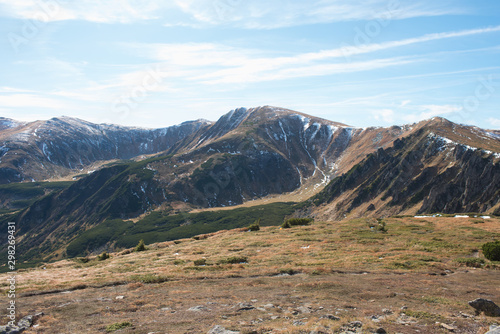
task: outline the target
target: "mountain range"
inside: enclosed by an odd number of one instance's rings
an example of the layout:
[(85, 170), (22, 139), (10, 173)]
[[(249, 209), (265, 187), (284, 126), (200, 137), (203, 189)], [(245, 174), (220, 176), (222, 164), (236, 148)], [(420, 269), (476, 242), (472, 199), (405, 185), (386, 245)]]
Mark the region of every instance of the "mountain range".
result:
[[(500, 214), (500, 131), (455, 124), (441, 117), (403, 126), (358, 128), (278, 107), (265, 106), (251, 109), (239, 108), (224, 115), (216, 122), (199, 120), (161, 129), (144, 129), (91, 123), (66, 117), (28, 123), (0, 118), (0, 202), (3, 206), (1, 224), (17, 221), (19, 246), (25, 249), (22, 260), (35, 261), (88, 254), (132, 245), (142, 238), (148, 241), (195, 235), (201, 230), (206, 232), (227, 227), (243, 227), (255, 213), (249, 214), (253, 203), (275, 203), (257, 207), (263, 212), (278, 211), (283, 214), (267, 224), (279, 224), (285, 215), (306, 216), (326, 220), (335, 220), (347, 217), (470, 212)], [(242, 204), (251, 208), (220, 211), (211, 224), (207, 223), (209, 208), (230, 207)], [(280, 207), (277, 202), (287, 202)]]

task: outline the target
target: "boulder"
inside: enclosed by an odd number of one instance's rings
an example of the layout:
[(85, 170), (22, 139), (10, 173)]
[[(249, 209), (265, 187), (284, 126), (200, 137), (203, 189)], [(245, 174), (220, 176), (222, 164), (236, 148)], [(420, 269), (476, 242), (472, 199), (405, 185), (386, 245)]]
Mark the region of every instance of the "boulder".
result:
[(500, 315), (500, 307), (490, 300), (481, 298), (477, 298), (477, 299), (468, 302), (470, 306), (474, 308), (476, 313), (476, 315), (479, 315), (482, 311), (487, 316), (495, 317), (499, 317)]

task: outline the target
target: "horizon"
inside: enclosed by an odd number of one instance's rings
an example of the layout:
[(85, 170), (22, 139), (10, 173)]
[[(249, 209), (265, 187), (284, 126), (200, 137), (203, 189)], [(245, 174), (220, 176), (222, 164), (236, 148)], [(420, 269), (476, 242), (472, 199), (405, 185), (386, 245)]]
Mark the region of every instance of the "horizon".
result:
[(214, 121), (237, 106), (273, 105), (357, 127), (401, 125), (413, 123), (439, 116), (458, 124), (472, 125), (487, 129), (500, 129), (499, 107), (500, 103), (500, 3), (489, 0), (474, 5), (465, 1), (444, 1), (437, 4), (431, 1), (377, 0), (358, 6), (345, 0), (312, 1), (307, 3), (281, 0), (271, 3), (259, 0), (249, 3), (238, 0), (165, 1), (161, 2), (111, 1), (101, 5), (85, 0), (75, 3), (58, 0), (29, 0), (19, 3), (0, 0), (0, 47), (4, 50), (0, 55), (0, 116), (21, 121), (45, 120), (63, 115), (99, 124), (111, 124), (149, 128), (162, 128), (201, 118)]
[[(175, 124), (162, 127), (150, 127), (127, 125), (116, 123), (95, 123), (84, 118), (64, 115), (55, 116), (48, 119), (40, 119), (28, 121), (21, 121), (16, 119), (0, 116), (0, 119), (6, 119), (14, 121), (28, 123), (41, 122), (45, 122), (53, 119), (66, 118), (76, 119), (84, 122), (88, 122), (97, 125), (108, 125), (133, 128), (152, 129), (160, 129), (172, 126), (177, 126), (188, 122), (205, 121), (214, 124), (223, 116), (239, 108), (245, 108), (247, 111), (251, 109), (264, 107), (281, 108), (281, 107), (265, 105), (266, 106), (249, 107), (242, 107), (234, 108), (229, 111), (222, 114), (214, 120), (204, 119), (206, 118), (188, 119)], [(374, 125), (364, 126), (358, 126), (347, 123), (343, 124), (349, 128), (365, 128), (380, 127), (403, 126), (408, 126), (438, 118), (446, 120), (455, 124), (466, 126), (477, 127), (476, 125), (455, 122), (443, 116), (434, 116), (413, 122), (406, 123), (390, 124), (386, 126), (378, 126)], [(321, 118), (327, 121), (339, 123), (335, 120), (325, 118), (314, 115), (304, 113), (297, 110), (288, 110), (292, 112), (295, 112), (316, 118)], [(485, 130), (499, 130), (492, 128), (481, 128)]]

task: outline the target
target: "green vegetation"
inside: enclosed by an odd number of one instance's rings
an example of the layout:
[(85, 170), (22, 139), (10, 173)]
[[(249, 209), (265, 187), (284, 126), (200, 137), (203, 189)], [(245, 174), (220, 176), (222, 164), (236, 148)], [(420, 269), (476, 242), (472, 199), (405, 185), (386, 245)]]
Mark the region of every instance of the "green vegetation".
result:
[(153, 212), (135, 224), (130, 221), (124, 221), (120, 219), (107, 220), (100, 224), (82, 233), (67, 246), (67, 253), (69, 257), (83, 256), (104, 245), (114, 243), (117, 248), (129, 248), (136, 247), (141, 239), (147, 244), (158, 242), (175, 240), (197, 236), (199, 240), (205, 234), (227, 229), (242, 228), (256, 222), (260, 219), (260, 226), (277, 226), (283, 221), (284, 217), (292, 213), (294, 209), (294, 203), (274, 203), (246, 208), (239, 208), (231, 210), (211, 211), (196, 213), (186, 213), (174, 215), (169, 215), (165, 212)]
[[(47, 194), (54, 191), (59, 191), (67, 188), (73, 184), (73, 181), (66, 181), (62, 182), (33, 182), (13, 183), (0, 185), (0, 199), (9, 203), (8, 206), (17, 209), (26, 207), (30, 205)], [(10, 210), (4, 210), (4, 212), (8, 212)]]
[(248, 227), (249, 231), (258, 231), (260, 230), (260, 226), (261, 218), (260, 218), (257, 220), (252, 224)]
[(147, 274), (143, 275), (137, 275), (130, 277), (130, 280), (136, 282), (147, 284), (162, 283), (168, 281), (168, 277), (154, 274)]
[(143, 239), (141, 239), (138, 244), (135, 248), (135, 252), (139, 252), (144, 251), (147, 249), (146, 247)]
[(98, 256), (97, 255), (97, 260), (99, 261), (103, 261), (110, 258), (110, 255), (108, 253), (104, 252), (103, 253)]
[(127, 321), (125, 321), (123, 322), (115, 323), (107, 326), (106, 328), (106, 332), (110, 333), (124, 328), (131, 327), (133, 326), (131, 322)]
[(303, 226), (310, 225), (314, 220), (311, 218), (293, 218), (285, 220), (281, 226), (283, 228), (290, 228), (294, 226)]
[(248, 262), (248, 258), (244, 256), (233, 256), (235, 257), (231, 257), (224, 259), (220, 260), (216, 263), (221, 264), (233, 264), (246, 263)]
[(460, 258), (456, 259), (456, 262), (462, 265), (469, 267), (479, 268), (483, 266), (485, 263), (484, 259), (476, 258)]
[(193, 262), (195, 266), (205, 266), (207, 263), (206, 259), (196, 259), (198, 260), (194, 260)]
[(500, 261), (500, 240), (498, 240), (494, 242), (489, 242), (482, 245), (482, 250), (484, 255), (488, 260), (493, 261)]

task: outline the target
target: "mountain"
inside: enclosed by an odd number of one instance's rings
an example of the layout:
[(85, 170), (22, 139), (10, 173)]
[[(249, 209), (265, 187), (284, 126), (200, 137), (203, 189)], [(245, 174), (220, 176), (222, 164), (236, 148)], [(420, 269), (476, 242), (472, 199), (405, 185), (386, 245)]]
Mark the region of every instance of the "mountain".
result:
[(368, 155), (363, 161), (346, 173), (332, 181), (329, 185), (309, 201), (308, 212), (322, 218), (337, 219), (347, 216), (385, 216), (399, 214), (493, 212), (500, 215), (500, 152), (500, 137), (498, 131), (487, 131), (474, 127), (458, 125), (441, 118), (435, 118), (430, 121), (419, 123), (409, 136), (396, 140), (392, 146)]
[[(59, 184), (51, 190), (41, 183), (35, 189), (22, 182), (25, 193), (38, 194), (20, 201), (27, 207), (3, 214), (2, 226), (8, 221), (18, 221), (18, 244), (25, 250), (23, 260), (80, 255), (130, 245), (142, 238), (150, 242), (179, 235), (181, 229), (186, 237), (197, 233), (189, 225), (200, 219), (186, 216), (184, 212), (196, 209), (231, 206), (271, 196), (279, 197), (272, 201), (295, 201), (299, 198), (313, 197), (301, 204), (295, 215), (311, 215), (327, 220), (348, 216), (372, 215), (377, 216), (423, 212), (463, 212), (468, 211), (491, 212), (498, 209), (498, 164), (500, 148), (500, 132), (455, 124), (440, 118), (404, 126), (357, 128), (282, 108), (267, 106), (249, 109), (240, 108), (223, 115), (215, 124), (204, 121), (189, 122), (168, 129), (148, 130), (99, 125), (71, 119), (51, 120), (52, 127), (42, 136), (33, 124), (10, 122), (11, 138), (24, 132), (29, 134), (21, 152), (38, 151), (38, 159), (69, 173), (77, 166), (66, 162), (77, 160), (80, 151), (86, 165), (101, 160), (134, 158), (136, 154), (149, 154), (153, 156), (135, 161), (121, 161), (102, 167), (72, 183)], [(217, 230), (219, 226), (241, 227), (247, 220), (232, 221), (228, 212), (225, 220), (221, 215), (217, 224), (208, 224), (199, 228)], [(0, 201), (19, 188), (0, 188)], [(94, 141), (78, 141), (79, 135)], [(65, 148), (65, 154), (55, 154)], [(72, 140), (73, 145), (63, 144)]]
[(148, 155), (170, 150), (175, 144), (200, 130), (209, 126), (210, 122), (202, 120), (186, 122), (179, 125), (160, 129), (148, 129), (134, 128), (103, 124), (96, 124), (73, 118), (61, 117), (43, 121), (24, 123), (4, 118), (0, 118), (0, 184), (27, 181), (39, 181), (52, 178), (58, 178), (88, 170), (96, 163), (118, 159), (128, 159), (141, 155)]

